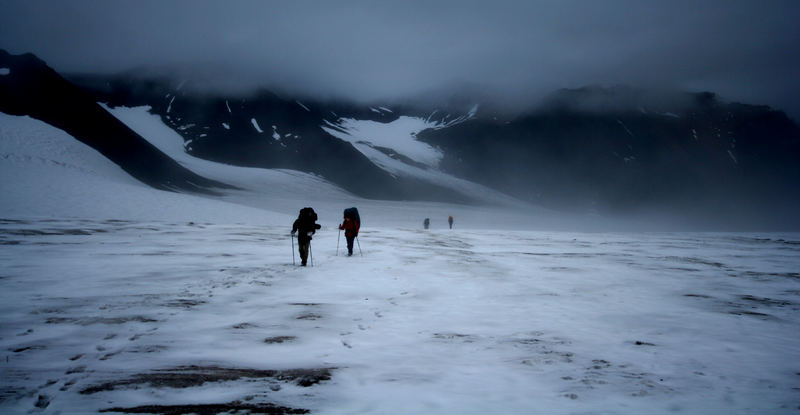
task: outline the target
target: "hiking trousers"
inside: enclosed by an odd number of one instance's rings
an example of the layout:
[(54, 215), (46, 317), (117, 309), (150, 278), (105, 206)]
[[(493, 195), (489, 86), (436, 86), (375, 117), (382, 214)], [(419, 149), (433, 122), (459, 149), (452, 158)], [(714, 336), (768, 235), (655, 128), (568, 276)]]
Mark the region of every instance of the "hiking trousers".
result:
[(301, 264), (306, 266), (308, 257), (311, 239), (302, 239), (298, 238), (298, 248), (301, 260)]

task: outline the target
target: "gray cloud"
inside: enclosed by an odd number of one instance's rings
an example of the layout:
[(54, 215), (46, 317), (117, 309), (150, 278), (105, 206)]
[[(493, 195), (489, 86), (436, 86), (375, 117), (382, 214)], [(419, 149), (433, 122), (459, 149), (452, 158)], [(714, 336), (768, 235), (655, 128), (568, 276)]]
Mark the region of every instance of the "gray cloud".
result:
[(577, 87), (592, 83), (669, 87), (691, 90), (713, 90), (730, 99), (768, 104), (788, 111), (800, 120), (800, 76), (800, 30), (795, 20), (800, 14), (800, 2), (774, 0), (761, 2), (732, 0), (686, 1), (482, 1), (215, 1), (193, 0), (147, 1), (97, 0), (0, 0), (0, 46), (14, 53), (34, 52), (61, 72), (114, 72), (149, 66), (203, 74), (211, 87), (249, 87), (253, 85), (276, 85), (295, 92), (366, 99), (389, 99), (462, 84), (476, 85), (512, 102), (533, 101), (556, 88)]

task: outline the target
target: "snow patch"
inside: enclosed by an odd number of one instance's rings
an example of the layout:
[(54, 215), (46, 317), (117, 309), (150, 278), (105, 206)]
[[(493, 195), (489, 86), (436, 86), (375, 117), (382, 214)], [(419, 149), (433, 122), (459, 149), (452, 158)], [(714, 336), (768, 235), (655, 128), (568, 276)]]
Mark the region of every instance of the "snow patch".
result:
[(311, 112), (309, 108), (304, 105), (304, 104), (297, 100), (295, 102), (304, 109), (309, 112)]
[(438, 112), (438, 110), (435, 110), (426, 118), (426, 122), (431, 122), (432, 117)]
[(666, 112), (662, 114), (663, 116), (675, 118), (680, 118), (680, 116), (676, 114), (670, 112)]
[[(385, 123), (368, 120), (360, 120), (349, 118), (341, 118), (334, 122), (327, 120), (320, 127), (327, 132), (337, 138), (353, 143), (356, 148), (367, 156), (374, 155), (377, 147), (391, 150), (414, 161), (433, 168), (437, 167), (443, 155), (441, 151), (423, 142), (417, 140), (416, 136), (420, 132), (427, 129), (440, 129), (452, 126), (473, 118), (478, 109), (476, 104), (468, 114), (449, 120), (445, 119), (440, 121), (432, 121), (435, 111), (425, 119), (417, 117), (402, 116), (391, 122)], [(383, 155), (371, 160), (377, 164), (396, 164), (383, 159), (387, 156), (382, 152), (377, 152)], [(374, 111), (380, 112), (373, 108), (369, 108)], [(394, 170), (389, 171), (393, 173), (398, 173)], [(378, 163), (377, 159), (383, 160)]]
[(416, 134), (426, 129), (434, 128), (438, 125), (416, 117), (402, 116), (388, 124), (369, 120), (359, 120), (348, 118), (339, 119), (337, 123), (331, 123), (326, 120), (327, 124), (336, 127), (320, 126), (323, 130), (336, 137), (354, 144), (365, 144), (371, 147), (379, 147), (388, 148), (415, 161), (425, 164), (432, 167), (436, 167), (443, 156), (440, 151), (416, 139)]
[(172, 104), (175, 99), (175, 96), (173, 96), (168, 105), (166, 112), (169, 113), (171, 112), (171, 108)]
[(735, 164), (738, 164), (738, 160), (737, 159), (734, 155), (731, 150), (727, 150), (728, 153), (730, 157)]
[(379, 109), (386, 112), (393, 113), (393, 111), (385, 107), (381, 106), (380, 108), (379, 106)]
[[(113, 109), (106, 107), (109, 112), (181, 165), (203, 176), (247, 190), (227, 193), (222, 199), (228, 202), (258, 208), (254, 211), (263, 213), (263, 210), (296, 213), (295, 206), (299, 204), (308, 203), (307, 195), (314, 195), (322, 200), (346, 200), (353, 197), (336, 186), (309, 174), (296, 171), (275, 169), (247, 168), (212, 162), (194, 157), (186, 152), (183, 146), (184, 139), (157, 116), (149, 113), (150, 106), (132, 108), (118, 107)], [(193, 218), (191, 213), (172, 212), (182, 208), (173, 208), (167, 213), (178, 215), (189, 220), (197, 220), (208, 215)], [(220, 212), (219, 218), (230, 218), (231, 223), (246, 219), (243, 215), (237, 219), (237, 215)], [(142, 217), (157, 217), (150, 208), (144, 209), (139, 202)], [(270, 206), (266, 206), (265, 194), (271, 195)], [(302, 195), (303, 201), (298, 201), (298, 195)], [(197, 203), (188, 201), (193, 206)], [(253, 215), (252, 220), (258, 218)]]
[(627, 133), (628, 134), (633, 138), (635, 138), (633, 134), (628, 128), (622, 121), (618, 119), (617, 122), (624, 128)]
[(277, 141), (279, 141), (281, 137), (277, 130), (277, 128), (274, 124), (272, 127), (273, 129), (272, 138), (276, 140)]
[(227, 129), (225, 130), (230, 130), (230, 125), (227, 123), (222, 123), (223, 128)]
[[(442, 151), (416, 139), (417, 133), (427, 129), (441, 129), (469, 119), (468, 114), (446, 122), (433, 122), (427, 119), (403, 116), (389, 123), (343, 118), (334, 123), (327, 120), (319, 127), (331, 135), (350, 143), (374, 164), (395, 177), (402, 176), (411, 177), (452, 189), (466, 195), (498, 203), (514, 203), (509, 197), (486, 187), (455, 177), (437, 170), (438, 164), (443, 156)], [(417, 164), (403, 161), (404, 156)]]
[(225, 102), (227, 109), (229, 113), (232, 113), (231, 108), (230, 108), (228, 100), (225, 100)]
[(5, 76), (10, 74), (11, 73), (10, 68), (4, 67), (2, 68), (0, 68), (0, 76)]
[(260, 127), (255, 118), (251, 118), (251, 122), (254, 127), (257, 131), (259, 133), (263, 133), (263, 131)]

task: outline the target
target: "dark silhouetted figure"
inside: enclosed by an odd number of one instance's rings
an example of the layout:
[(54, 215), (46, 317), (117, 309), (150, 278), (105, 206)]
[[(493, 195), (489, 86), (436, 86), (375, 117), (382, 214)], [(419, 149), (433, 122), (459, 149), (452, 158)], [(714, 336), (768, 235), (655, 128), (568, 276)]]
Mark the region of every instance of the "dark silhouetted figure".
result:
[(315, 223), (318, 217), (312, 208), (308, 207), (305, 207), (300, 210), (298, 218), (295, 221), (291, 232), (293, 236), (297, 232), (298, 242), (298, 248), (301, 260), (301, 265), (306, 267), (312, 236), (317, 230), (321, 228), (321, 225)]
[(452, 215), (448, 217), (449, 228), (452, 229), (454, 220), (453, 216)]
[(423, 224), (424, 225), (424, 229), (428, 229), (430, 224), (430, 220), (429, 218), (425, 218)]

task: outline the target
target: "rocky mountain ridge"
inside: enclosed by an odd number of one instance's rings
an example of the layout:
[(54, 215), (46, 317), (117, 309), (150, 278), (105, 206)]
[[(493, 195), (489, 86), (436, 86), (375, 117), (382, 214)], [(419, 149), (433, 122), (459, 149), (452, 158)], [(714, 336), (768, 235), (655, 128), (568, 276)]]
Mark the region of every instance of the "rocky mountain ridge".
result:
[[(313, 173), (361, 197), (391, 200), (419, 200), (473, 203), (493, 198), (491, 191), (549, 208), (607, 215), (626, 215), (659, 210), (676, 212), (696, 222), (755, 220), (771, 225), (785, 223), (800, 206), (800, 128), (782, 112), (763, 106), (727, 102), (712, 93), (656, 93), (628, 87), (588, 87), (556, 91), (537, 107), (512, 116), (482, 109), (494, 107), (461, 103), (449, 110), (421, 104), (362, 104), (340, 101), (323, 101), (260, 90), (245, 95), (210, 92), (186, 81), (129, 74), (115, 75), (71, 75), (65, 80), (32, 55), (2, 55), (1, 67), (22, 60), (33, 69), (10, 68), (10, 74), (0, 76), (3, 95), (0, 111), (30, 115), (62, 128), (91, 145), (116, 147), (118, 140), (130, 140), (130, 134), (95, 103), (101, 102), (111, 106), (147, 106), (184, 139), (184, 149), (195, 157), (241, 166), (297, 170)], [(225, 184), (206, 182), (196, 174), (190, 179), (160, 166), (168, 162), (147, 152), (118, 150), (103, 153), (149, 185), (178, 190), (209, 190)]]

